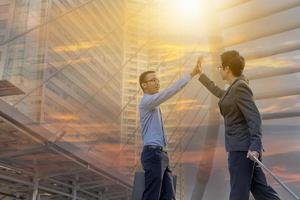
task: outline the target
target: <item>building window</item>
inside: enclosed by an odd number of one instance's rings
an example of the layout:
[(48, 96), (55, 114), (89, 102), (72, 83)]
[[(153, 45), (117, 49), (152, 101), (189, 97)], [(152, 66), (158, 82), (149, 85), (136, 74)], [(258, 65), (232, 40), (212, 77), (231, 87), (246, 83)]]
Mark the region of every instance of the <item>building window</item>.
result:
[(7, 4), (3, 4), (5, 5), (0, 5), (0, 14), (4, 13), (8, 13), (9, 9), (9, 6), (11, 5)]

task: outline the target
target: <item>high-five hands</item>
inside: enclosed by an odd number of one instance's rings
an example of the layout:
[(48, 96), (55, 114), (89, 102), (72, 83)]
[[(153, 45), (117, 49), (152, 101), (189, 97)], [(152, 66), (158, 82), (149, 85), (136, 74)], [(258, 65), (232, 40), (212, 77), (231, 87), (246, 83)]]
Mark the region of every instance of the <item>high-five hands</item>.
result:
[(202, 72), (202, 65), (201, 67), (203, 58), (201, 55), (198, 59), (196, 66), (194, 68), (191, 73), (190, 73), (192, 77), (193, 77), (198, 74), (201, 74)]

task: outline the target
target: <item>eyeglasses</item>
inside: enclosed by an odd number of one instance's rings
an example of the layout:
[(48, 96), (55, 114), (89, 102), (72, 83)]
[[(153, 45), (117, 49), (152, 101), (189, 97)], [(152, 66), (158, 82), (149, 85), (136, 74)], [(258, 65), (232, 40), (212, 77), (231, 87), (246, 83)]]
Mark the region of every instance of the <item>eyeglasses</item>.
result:
[(144, 83), (152, 82), (157, 83), (159, 83), (159, 79), (155, 78), (153, 79), (149, 79), (151, 80), (144, 81)]
[(224, 69), (222, 70), (226, 69), (225, 68), (222, 64), (218, 66), (217, 69), (218, 70)]

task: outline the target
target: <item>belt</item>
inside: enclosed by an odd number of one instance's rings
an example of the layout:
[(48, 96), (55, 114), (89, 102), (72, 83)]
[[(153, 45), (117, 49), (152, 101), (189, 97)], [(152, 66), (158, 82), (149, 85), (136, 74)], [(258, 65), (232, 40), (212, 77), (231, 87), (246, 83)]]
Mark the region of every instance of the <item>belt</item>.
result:
[(142, 148), (145, 150), (149, 150), (154, 149), (159, 150), (163, 152), (167, 152), (166, 151), (163, 147), (155, 145), (146, 145)]

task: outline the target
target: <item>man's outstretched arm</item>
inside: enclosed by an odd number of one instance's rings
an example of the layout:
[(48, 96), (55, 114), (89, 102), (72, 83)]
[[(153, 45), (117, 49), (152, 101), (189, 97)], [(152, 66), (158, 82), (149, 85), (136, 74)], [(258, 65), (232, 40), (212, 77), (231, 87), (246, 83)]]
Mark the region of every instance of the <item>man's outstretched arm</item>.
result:
[(150, 94), (145, 98), (143, 98), (142, 103), (141, 101), (140, 107), (145, 109), (150, 110), (154, 108), (167, 100), (173, 96), (180, 91), (183, 87), (187, 85), (187, 84), (192, 78), (198, 74), (199, 74), (199, 70), (197, 65), (196, 65), (190, 74), (186, 75), (181, 79), (176, 82), (171, 86), (164, 90), (158, 93), (150, 95)]
[(198, 60), (197, 64), (199, 71), (200, 76), (198, 80), (214, 95), (219, 98), (220, 98), (225, 94), (223, 93), (227, 92), (219, 87), (204, 74), (202, 70), (202, 58), (201, 56)]

